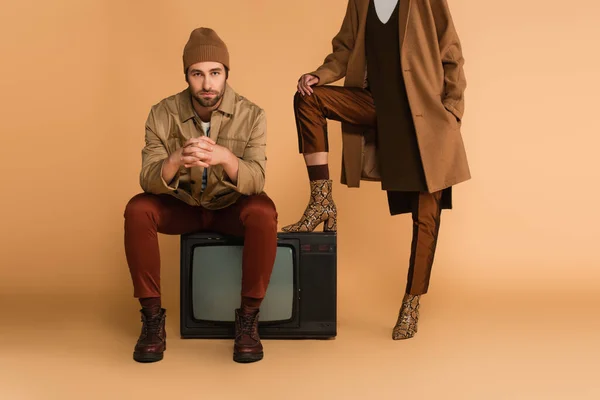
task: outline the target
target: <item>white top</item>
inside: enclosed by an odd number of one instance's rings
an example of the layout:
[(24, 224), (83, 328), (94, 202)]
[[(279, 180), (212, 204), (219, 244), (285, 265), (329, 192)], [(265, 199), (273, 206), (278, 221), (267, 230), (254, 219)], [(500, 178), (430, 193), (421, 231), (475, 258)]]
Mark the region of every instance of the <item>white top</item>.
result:
[(377, 14), (379, 18), (382, 23), (387, 23), (391, 16), (399, 0), (374, 0), (374, 4)]
[(210, 129), (210, 122), (207, 122), (201, 121), (201, 125), (203, 130), (206, 136), (207, 135), (208, 137), (208, 133)]

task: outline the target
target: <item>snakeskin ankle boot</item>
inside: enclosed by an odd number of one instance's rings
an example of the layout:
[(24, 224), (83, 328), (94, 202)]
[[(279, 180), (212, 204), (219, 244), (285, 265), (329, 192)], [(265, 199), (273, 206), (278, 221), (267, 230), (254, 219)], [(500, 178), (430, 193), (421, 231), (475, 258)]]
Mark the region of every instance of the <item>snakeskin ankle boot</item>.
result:
[(282, 228), (282, 232), (312, 232), (320, 223), (324, 223), (323, 232), (335, 232), (337, 229), (337, 213), (336, 206), (332, 197), (332, 180), (315, 180), (310, 182), (311, 188), (311, 197), (302, 217), (297, 223), (286, 226)]
[(395, 327), (393, 328), (392, 337), (393, 340), (399, 340), (411, 338), (416, 334), (419, 315), (419, 303), (420, 295), (415, 295), (405, 294), (399, 314)]

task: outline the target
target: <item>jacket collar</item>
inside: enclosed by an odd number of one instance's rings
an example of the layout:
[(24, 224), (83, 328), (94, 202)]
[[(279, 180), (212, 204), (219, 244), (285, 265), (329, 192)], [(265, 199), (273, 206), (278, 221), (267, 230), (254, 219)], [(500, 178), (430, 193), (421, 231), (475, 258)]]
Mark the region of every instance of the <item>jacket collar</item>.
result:
[[(181, 122), (185, 122), (195, 117), (196, 113), (192, 104), (192, 98), (190, 89), (188, 88), (182, 92), (180, 107), (180, 118)], [(225, 89), (221, 103), (216, 111), (218, 111), (224, 114), (232, 115), (234, 111), (235, 101), (235, 92), (226, 82)]]

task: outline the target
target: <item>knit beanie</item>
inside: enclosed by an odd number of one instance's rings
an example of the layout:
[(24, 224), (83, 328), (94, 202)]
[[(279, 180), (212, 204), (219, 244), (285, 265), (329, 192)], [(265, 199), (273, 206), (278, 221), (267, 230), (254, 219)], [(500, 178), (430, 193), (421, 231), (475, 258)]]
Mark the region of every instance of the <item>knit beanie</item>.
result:
[(216, 33), (215, 31), (209, 28), (197, 28), (191, 32), (190, 37), (184, 49), (183, 55), (184, 73), (186, 73), (189, 67), (195, 63), (208, 61), (221, 63), (229, 70), (229, 55), (228, 50), (225, 44)]

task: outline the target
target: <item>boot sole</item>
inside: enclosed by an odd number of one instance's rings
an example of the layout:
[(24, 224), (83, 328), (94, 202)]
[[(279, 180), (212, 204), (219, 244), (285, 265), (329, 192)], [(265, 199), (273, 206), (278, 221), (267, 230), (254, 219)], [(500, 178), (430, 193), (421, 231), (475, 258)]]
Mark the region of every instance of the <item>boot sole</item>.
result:
[(238, 354), (234, 353), (233, 358), (234, 361), (238, 363), (250, 363), (259, 361), (263, 359), (264, 354), (265, 353), (262, 352), (255, 354)]
[(161, 361), (163, 358), (163, 353), (151, 354), (139, 354), (134, 352), (133, 357), (134, 360), (141, 363), (151, 363)]

